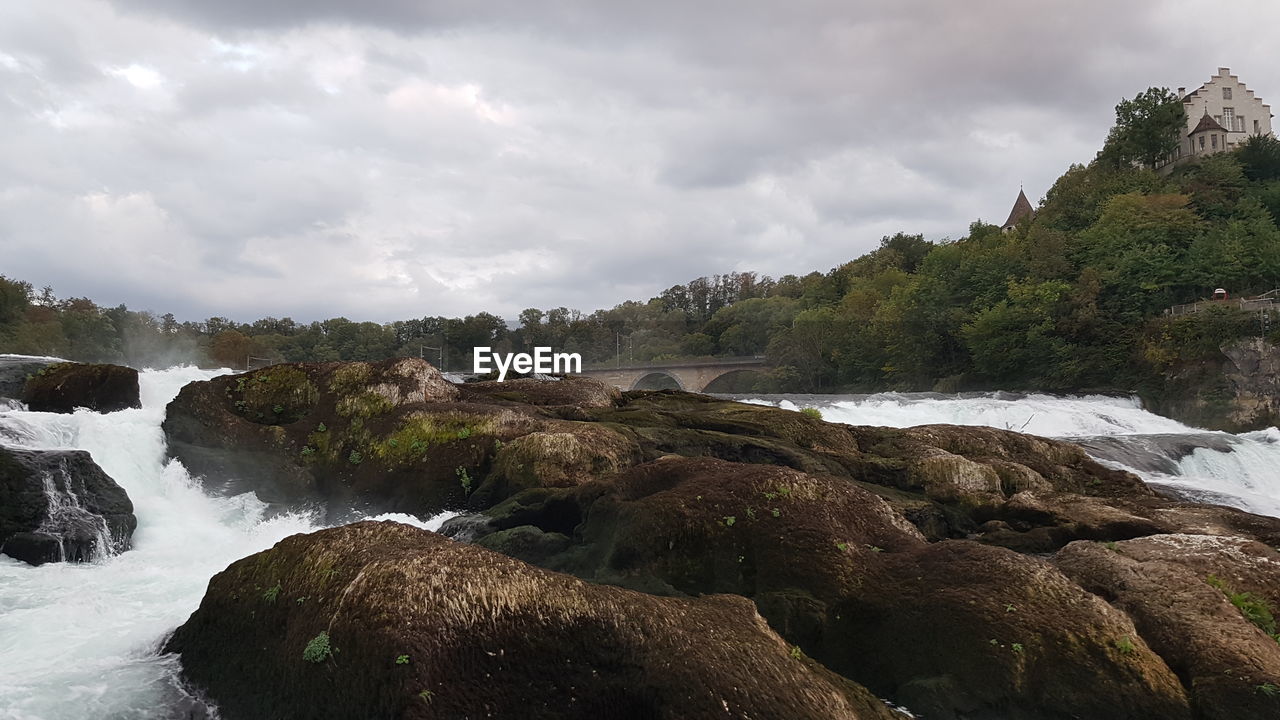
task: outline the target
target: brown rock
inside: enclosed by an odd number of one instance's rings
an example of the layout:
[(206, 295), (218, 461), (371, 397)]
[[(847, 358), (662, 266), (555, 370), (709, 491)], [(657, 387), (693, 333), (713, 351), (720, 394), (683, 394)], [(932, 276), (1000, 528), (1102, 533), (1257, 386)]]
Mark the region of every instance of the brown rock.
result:
[(1280, 605), (1280, 555), (1274, 548), (1241, 538), (1199, 535), (1160, 535), (1115, 543), (1072, 543), (1058, 553), (1053, 562), (1069, 577), (1130, 615), (1142, 636), (1181, 678), (1188, 688), (1199, 717), (1212, 719), (1280, 717), (1280, 651), (1273, 614)]
[(773, 633), (745, 599), (722, 596), (695, 599), (659, 598), (543, 571), (488, 551), (400, 524), (366, 522), (286, 539), (272, 549), (240, 560), (213, 578), (201, 606), (170, 640), (166, 650), (180, 653), (185, 677), (217, 703), (222, 717), (397, 718), (530, 717), (571, 719), (737, 717), (889, 720), (891, 713), (868, 692), (803, 658)]

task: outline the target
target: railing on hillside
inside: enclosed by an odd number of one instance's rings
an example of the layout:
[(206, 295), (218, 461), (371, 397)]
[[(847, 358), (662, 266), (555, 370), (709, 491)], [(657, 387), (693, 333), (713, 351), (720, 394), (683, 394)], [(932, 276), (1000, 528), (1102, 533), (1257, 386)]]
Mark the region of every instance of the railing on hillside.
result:
[(1208, 300), (1187, 304), (1175, 305), (1165, 310), (1165, 315), (1177, 317), (1183, 315), (1196, 313), (1212, 307), (1227, 307), (1236, 308), (1243, 311), (1268, 311), (1280, 309), (1280, 289), (1275, 289), (1256, 297), (1219, 300)]

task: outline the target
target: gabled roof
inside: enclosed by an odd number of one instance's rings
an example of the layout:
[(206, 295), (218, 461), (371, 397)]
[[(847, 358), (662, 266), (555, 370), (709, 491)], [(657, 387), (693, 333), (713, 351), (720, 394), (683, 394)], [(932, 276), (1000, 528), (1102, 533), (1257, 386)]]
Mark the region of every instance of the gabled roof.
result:
[(1018, 197), (1013, 206), (1007, 220), (1001, 227), (1005, 229), (1012, 227), (1025, 218), (1034, 216), (1035, 212), (1033, 207), (1025, 195), (1025, 193), (1020, 189)]
[(1225, 128), (1206, 112), (1197, 125), (1188, 135), (1192, 136), (1198, 133), (1206, 131), (1216, 131), (1227, 132)]

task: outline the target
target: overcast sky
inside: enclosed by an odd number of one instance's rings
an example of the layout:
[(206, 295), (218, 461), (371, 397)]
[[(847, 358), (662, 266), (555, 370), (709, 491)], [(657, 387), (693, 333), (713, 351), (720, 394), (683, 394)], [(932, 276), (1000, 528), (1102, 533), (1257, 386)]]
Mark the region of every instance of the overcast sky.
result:
[(1269, 102), (1280, 101), (1274, 32), (1280, 25), (1280, 5), (1271, 1), (1211, 2), (1018, 1), (648, 0), (644, 2), (483, 0), (9, 0), (0, 4), (0, 273), (69, 295), (197, 319), (221, 314), (245, 321), (268, 315), (307, 320), (336, 316), (375, 321), (489, 311), (512, 319), (523, 307), (609, 307), (706, 274), (749, 269), (775, 276), (828, 269), (861, 254), (895, 231), (920, 232), (933, 239), (962, 236), (971, 220), (1003, 221), (1022, 182), (1034, 203), (1071, 162), (1088, 162), (1107, 134), (1116, 102), (1152, 85), (1196, 87), (1225, 65)]

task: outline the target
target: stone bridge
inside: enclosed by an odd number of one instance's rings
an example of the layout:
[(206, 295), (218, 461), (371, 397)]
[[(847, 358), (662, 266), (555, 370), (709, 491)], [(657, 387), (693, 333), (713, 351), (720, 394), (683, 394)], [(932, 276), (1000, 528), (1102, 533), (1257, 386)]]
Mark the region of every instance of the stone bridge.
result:
[(763, 357), (726, 357), (705, 360), (689, 361), (675, 361), (606, 367), (584, 368), (582, 375), (596, 378), (624, 390), (643, 389), (679, 389), (692, 392), (729, 392), (728, 381), (742, 373), (761, 372), (768, 368)]

